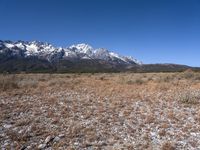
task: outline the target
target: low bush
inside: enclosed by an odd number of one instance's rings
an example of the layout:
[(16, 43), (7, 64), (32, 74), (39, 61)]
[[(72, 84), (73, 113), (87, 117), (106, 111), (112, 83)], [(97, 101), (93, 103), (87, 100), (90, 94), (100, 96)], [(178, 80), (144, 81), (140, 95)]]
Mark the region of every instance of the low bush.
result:
[(200, 100), (200, 90), (188, 89), (186, 90), (185, 90), (178, 92), (177, 96), (176, 94), (176, 99), (180, 102), (184, 103), (185, 104), (198, 104)]
[(144, 84), (145, 81), (141, 79), (137, 79), (133, 80), (129, 80), (125, 83), (132, 85), (130, 84), (135, 84), (140, 85)]
[(14, 75), (1, 75), (0, 78), (0, 89), (3, 91), (5, 91), (18, 88), (18, 86), (17, 77)]

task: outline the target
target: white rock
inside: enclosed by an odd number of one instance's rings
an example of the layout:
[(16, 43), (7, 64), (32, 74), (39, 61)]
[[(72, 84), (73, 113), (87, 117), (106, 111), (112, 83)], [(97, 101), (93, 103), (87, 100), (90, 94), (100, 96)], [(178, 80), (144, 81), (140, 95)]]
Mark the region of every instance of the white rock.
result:
[(46, 144), (40, 144), (38, 147), (38, 149), (44, 149), (46, 146)]
[(80, 144), (77, 142), (75, 142), (74, 145), (77, 146)]
[(189, 134), (193, 135), (191, 136), (196, 136), (196, 133), (193, 132)]
[(61, 138), (65, 137), (65, 134), (61, 134), (59, 135), (57, 136)]
[(53, 141), (54, 142), (58, 142), (60, 139), (60, 137), (56, 136)]
[(4, 124), (3, 127), (7, 129), (11, 128), (13, 126), (9, 124)]
[(52, 138), (53, 137), (49, 136), (45, 139), (45, 143), (44, 141), (45, 144), (49, 143)]
[(32, 149), (32, 147), (31, 146), (27, 146), (26, 150)]

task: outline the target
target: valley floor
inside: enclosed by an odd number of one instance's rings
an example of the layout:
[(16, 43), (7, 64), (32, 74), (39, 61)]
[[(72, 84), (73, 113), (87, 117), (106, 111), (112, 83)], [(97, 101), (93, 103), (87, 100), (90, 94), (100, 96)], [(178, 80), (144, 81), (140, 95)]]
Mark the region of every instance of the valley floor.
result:
[(119, 149), (142, 150), (146, 149), (159, 150), (188, 149), (192, 150), (200, 149), (200, 74), (188, 71), (181, 73), (160, 73), (136, 74), (132, 73), (100, 74), (29, 74), (7, 75), (0, 75), (0, 149), (49, 149), (61, 150), (70, 149), (91, 150), (96, 149), (115, 150)]

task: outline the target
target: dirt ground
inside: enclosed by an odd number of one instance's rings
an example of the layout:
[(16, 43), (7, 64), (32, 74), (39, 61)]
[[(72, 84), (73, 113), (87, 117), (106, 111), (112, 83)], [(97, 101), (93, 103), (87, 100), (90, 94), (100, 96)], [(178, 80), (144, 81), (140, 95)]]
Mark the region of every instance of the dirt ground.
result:
[(91, 150), (95, 149), (104, 150), (119, 150), (123, 149), (136, 150), (142, 150), (146, 149), (153, 150), (196, 150), (200, 148), (200, 74), (189, 71), (181, 73), (123, 73), (89, 74), (28, 74), (0, 75), (0, 147), (2, 150), (11, 149), (23, 149), (70, 150)]

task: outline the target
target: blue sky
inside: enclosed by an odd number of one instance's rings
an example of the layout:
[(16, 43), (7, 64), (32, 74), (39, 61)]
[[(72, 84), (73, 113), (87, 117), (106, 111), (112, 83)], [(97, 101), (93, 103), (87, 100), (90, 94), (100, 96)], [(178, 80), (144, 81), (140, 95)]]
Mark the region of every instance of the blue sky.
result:
[(0, 0), (0, 40), (36, 40), (49, 42), (56, 46), (67, 46), (78, 43), (87, 43), (96, 48), (101, 47), (107, 48), (124, 55), (130, 55), (146, 63), (173, 63), (184, 64), (194, 66), (200, 66), (200, 0)]

